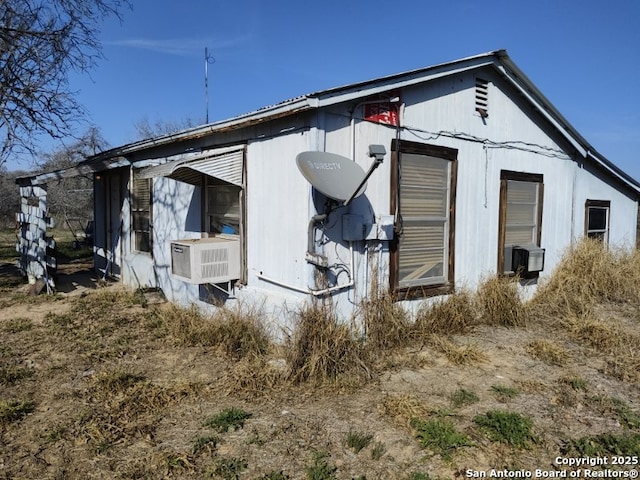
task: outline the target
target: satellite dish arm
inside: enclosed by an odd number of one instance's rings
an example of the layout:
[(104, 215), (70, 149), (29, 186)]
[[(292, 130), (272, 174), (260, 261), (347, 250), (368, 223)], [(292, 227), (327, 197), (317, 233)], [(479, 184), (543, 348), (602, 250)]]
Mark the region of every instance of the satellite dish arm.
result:
[(383, 161), (386, 151), (385, 147), (381, 145), (369, 145), (369, 157), (376, 157), (369, 169), (360, 183), (349, 198), (345, 201), (344, 206), (349, 205), (351, 201), (355, 198), (360, 190), (365, 184), (374, 171)]

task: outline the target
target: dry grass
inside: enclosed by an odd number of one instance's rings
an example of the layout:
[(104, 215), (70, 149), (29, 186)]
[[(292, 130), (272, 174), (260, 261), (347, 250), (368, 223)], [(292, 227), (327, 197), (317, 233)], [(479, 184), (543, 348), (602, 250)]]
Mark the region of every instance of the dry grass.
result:
[(423, 418), (429, 415), (429, 409), (420, 402), (416, 397), (409, 394), (394, 394), (386, 397), (380, 406), (380, 410), (382, 414), (392, 419), (397, 423), (411, 430), (411, 420), (414, 418)]
[(170, 336), (180, 345), (217, 347), (221, 352), (233, 359), (261, 356), (265, 355), (270, 347), (270, 338), (264, 327), (264, 323), (261, 312), (254, 308), (248, 308), (241, 304), (231, 309), (223, 307), (218, 308), (213, 316), (206, 316), (195, 305), (185, 308), (171, 304), (165, 306), (159, 315), (163, 325)]
[(549, 280), (539, 289), (532, 303), (536, 306), (537, 310), (549, 316), (562, 315), (579, 315), (587, 313), (598, 303), (608, 303), (630, 302), (636, 304), (640, 303), (640, 253), (637, 249), (631, 252), (606, 246), (601, 242), (589, 239), (584, 239), (572, 246), (566, 251), (560, 263)]
[(445, 355), (448, 360), (455, 365), (474, 365), (486, 361), (488, 358), (479, 348), (473, 345), (460, 345), (444, 337), (436, 335), (432, 335), (428, 337), (427, 342), (433, 348), (437, 351)]
[(460, 290), (442, 299), (430, 304), (426, 304), (420, 308), (417, 314), (415, 324), (416, 337), (420, 337), (424, 335), (435, 334), (459, 334), (468, 332), (471, 327), (477, 324), (477, 317), (474, 296), (469, 292), (465, 290)]
[(353, 329), (341, 323), (335, 313), (329, 305), (319, 302), (315, 302), (302, 307), (297, 313), (297, 323), (293, 336), (287, 349), (287, 361), (289, 368), (289, 379), (295, 384), (306, 382), (317, 384), (338, 382), (348, 384), (359, 384), (371, 378), (371, 370), (366, 350), (362, 342), (356, 339)]
[(527, 315), (527, 311), (520, 298), (516, 280), (511, 278), (503, 277), (490, 277), (482, 282), (478, 288), (476, 296), (481, 314), (481, 322), (484, 324), (511, 327), (518, 327), (526, 325)]
[(378, 352), (383, 353), (397, 348), (406, 346), (411, 340), (411, 323), (408, 313), (398, 304), (387, 290), (376, 289), (374, 285), (374, 289), (369, 297), (365, 299), (359, 306), (357, 315), (361, 320), (365, 329), (367, 346), (372, 353)]
[(550, 365), (560, 366), (565, 365), (569, 357), (569, 356), (565, 348), (553, 341), (538, 339), (528, 344), (528, 351), (530, 355)]

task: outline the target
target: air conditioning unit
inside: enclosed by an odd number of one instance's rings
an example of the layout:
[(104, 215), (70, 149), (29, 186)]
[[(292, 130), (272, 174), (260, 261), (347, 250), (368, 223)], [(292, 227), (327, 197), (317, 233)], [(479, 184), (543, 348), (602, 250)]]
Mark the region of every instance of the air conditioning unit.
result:
[[(505, 270), (509, 270), (524, 276), (537, 273), (544, 270), (545, 249), (532, 244), (522, 246), (518, 245), (510, 246), (505, 249), (505, 259), (506, 261)], [(510, 259), (511, 266), (507, 265)]]
[(171, 253), (172, 275), (186, 282), (195, 284), (216, 283), (221, 283), (239, 279), (241, 267), (240, 260), (240, 242), (238, 238), (232, 238), (219, 236), (213, 238), (178, 240), (171, 242)]

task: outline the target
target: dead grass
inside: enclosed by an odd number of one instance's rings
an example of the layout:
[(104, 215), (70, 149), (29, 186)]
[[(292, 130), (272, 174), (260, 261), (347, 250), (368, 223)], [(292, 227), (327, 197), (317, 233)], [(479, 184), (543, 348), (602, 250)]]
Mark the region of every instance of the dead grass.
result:
[(482, 282), (478, 288), (476, 296), (481, 314), (481, 323), (488, 325), (493, 325), (511, 327), (521, 327), (526, 325), (527, 317), (527, 311), (520, 298), (517, 286), (517, 279), (502, 277), (490, 277)]
[(420, 308), (416, 316), (415, 325), (416, 337), (432, 334), (443, 334), (445, 335), (467, 333), (472, 327), (478, 323), (474, 296), (466, 290), (461, 289), (441, 300), (438, 300), (430, 304), (426, 304)]
[(377, 352), (381, 353), (398, 348), (404, 347), (411, 341), (411, 320), (408, 314), (394, 299), (389, 291), (379, 289), (374, 287), (372, 294), (359, 305), (357, 316), (362, 321), (365, 331), (367, 347), (373, 354)]
[(171, 304), (166, 306), (158, 313), (164, 327), (168, 333), (179, 345), (200, 346), (210, 346), (215, 347), (229, 357), (236, 360), (249, 357), (263, 356), (270, 349), (270, 339), (264, 327), (264, 323), (260, 310), (246, 307), (241, 304), (233, 308), (219, 307), (212, 316), (206, 316), (195, 305), (185, 308)]
[(529, 344), (527, 349), (530, 355), (550, 365), (554, 365), (561, 366), (566, 364), (569, 357), (567, 350), (556, 342), (542, 339), (538, 339), (533, 341)]
[(427, 342), (433, 349), (441, 353), (454, 365), (475, 365), (484, 362), (488, 359), (487, 355), (480, 350), (476, 345), (461, 345), (452, 341), (445, 337), (437, 335), (432, 335), (428, 337)]
[(295, 384), (310, 382), (316, 384), (321, 383), (360, 384), (371, 378), (372, 373), (368, 356), (365, 348), (362, 342), (356, 339), (353, 329), (339, 321), (336, 314), (329, 305), (321, 302), (316, 302), (304, 305), (297, 313), (297, 323), (294, 333), (287, 350), (287, 361), (289, 368), (289, 379)]
[(640, 300), (640, 254), (639, 250), (629, 251), (605, 245), (601, 242), (584, 238), (567, 249), (560, 263), (549, 280), (539, 288), (532, 303), (536, 307), (538, 312), (551, 316), (583, 315), (590, 312), (593, 306), (599, 303), (611, 302), (615, 303), (628, 302), (638, 304)]

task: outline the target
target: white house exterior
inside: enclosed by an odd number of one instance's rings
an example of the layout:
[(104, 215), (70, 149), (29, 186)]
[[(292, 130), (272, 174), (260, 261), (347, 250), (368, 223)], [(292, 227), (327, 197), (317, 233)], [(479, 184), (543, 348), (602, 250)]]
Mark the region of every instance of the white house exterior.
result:
[[(263, 304), (286, 324), (286, 313), (313, 297), (331, 297), (342, 316), (349, 317), (369, 291), (374, 276), (402, 300), (417, 300), (448, 293), (461, 286), (473, 289), (482, 278), (494, 274), (511, 274), (522, 257), (513, 254), (525, 255), (523, 289), (531, 292), (539, 280), (551, 273), (567, 246), (584, 235), (595, 236), (612, 245), (635, 246), (640, 185), (593, 149), (553, 107), (502, 50), (457, 61), (302, 96), (239, 117), (119, 147), (86, 160), (76, 170), (56, 173), (62, 175), (93, 170), (95, 181), (95, 266), (130, 286), (160, 288), (171, 302), (208, 304), (213, 296), (231, 303), (238, 300)], [(373, 160), (367, 155), (370, 145), (382, 145), (386, 151), (382, 164), (369, 177), (365, 193), (346, 206), (330, 200), (310, 185), (297, 167), (296, 156), (307, 151), (327, 152), (351, 159), (367, 171)], [(191, 256), (191, 265), (182, 264), (190, 249), (207, 248), (204, 242), (172, 242), (211, 237), (225, 239), (233, 245), (230, 275), (216, 270), (211, 277), (222, 281), (185, 280), (185, 272), (204, 259)], [(326, 267), (309, 262), (309, 253), (326, 261)], [(45, 182), (53, 174), (30, 178), (31, 183)]]

